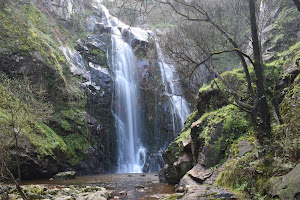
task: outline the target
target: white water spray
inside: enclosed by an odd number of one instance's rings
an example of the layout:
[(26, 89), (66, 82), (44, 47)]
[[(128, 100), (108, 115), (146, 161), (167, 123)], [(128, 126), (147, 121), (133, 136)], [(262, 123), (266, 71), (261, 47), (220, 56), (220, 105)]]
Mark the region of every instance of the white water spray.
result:
[(114, 113), (116, 121), (116, 125), (118, 138), (118, 173), (141, 173), (146, 159), (146, 149), (141, 145), (139, 140), (142, 130), (141, 123), (142, 125), (138, 103), (138, 98), (140, 95), (137, 73), (137, 69), (135, 63), (135, 58), (133, 50), (131, 46), (123, 40), (122, 34), (120, 30), (129, 28), (116, 18), (111, 16), (108, 11), (103, 5), (102, 7), (103, 15), (103, 20), (104, 25), (111, 28), (111, 36), (112, 48), (111, 53), (112, 63), (112, 67), (115, 79), (114, 84)]

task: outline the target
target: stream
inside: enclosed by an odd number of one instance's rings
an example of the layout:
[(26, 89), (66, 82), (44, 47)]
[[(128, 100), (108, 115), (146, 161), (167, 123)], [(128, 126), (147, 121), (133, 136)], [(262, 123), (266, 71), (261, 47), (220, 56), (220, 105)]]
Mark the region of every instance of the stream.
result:
[(157, 174), (145, 174), (132, 173), (128, 174), (106, 174), (86, 176), (78, 176), (71, 180), (40, 180), (24, 181), (22, 185), (44, 185), (48, 187), (66, 187), (72, 185), (81, 185), (79, 186), (91, 185), (103, 187), (110, 191), (111, 195), (110, 200), (119, 199), (128, 200), (126, 199), (139, 200), (154, 200), (159, 198), (165, 195), (174, 193), (174, 186), (169, 184), (159, 182)]

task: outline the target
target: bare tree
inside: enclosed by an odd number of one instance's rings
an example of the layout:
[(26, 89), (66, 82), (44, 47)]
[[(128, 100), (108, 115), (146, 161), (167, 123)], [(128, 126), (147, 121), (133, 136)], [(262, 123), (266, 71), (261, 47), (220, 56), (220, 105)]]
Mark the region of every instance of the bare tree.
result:
[(22, 163), (21, 156), (29, 143), (26, 137), (26, 132), (30, 128), (41, 122), (49, 117), (52, 111), (52, 106), (45, 101), (44, 96), (44, 90), (41, 88), (34, 88), (26, 77), (22, 82), (1, 76), (0, 79), (1, 84), (0, 87), (0, 128), (0, 157), (1, 161), (0, 168), (0, 172), (1, 178), (12, 181), (15, 185), (19, 193), (23, 199), (27, 199), (20, 186), (21, 176), (21, 165)]
[[(164, 1), (156, 0), (163, 4), (169, 5), (172, 10), (178, 15), (182, 17), (180, 24), (183, 25), (177, 31), (182, 32), (181, 39), (177, 39), (167, 44), (167, 50), (180, 62), (187, 66), (192, 66), (190, 77), (200, 64), (206, 64), (210, 71), (214, 73), (223, 83), (227, 87), (227, 91), (233, 96), (234, 100), (232, 103), (250, 114), (254, 125), (258, 133), (258, 139), (262, 144), (269, 140), (271, 136), (270, 119), (270, 114), (267, 101), (266, 87), (263, 67), (260, 50), (260, 45), (258, 37), (255, 8), (257, 6), (253, 0), (247, 2), (236, 0), (231, 0), (230, 3), (216, 0), (212, 1), (199, 1), (193, 0), (189, 1), (173, 0), (168, 0)], [(212, 62), (212, 58), (225, 53), (231, 53), (235, 52), (240, 61), (245, 74), (246, 82), (251, 101), (244, 101), (235, 89), (212, 65), (206, 63)], [(199, 30), (195, 32), (193, 30), (206, 26), (214, 30), (209, 33), (214, 33), (218, 40), (214, 39), (219, 45), (210, 46), (211, 42), (206, 42), (205, 38), (201, 38), (202, 33)], [(254, 56), (253, 58), (242, 51), (242, 45), (247, 44), (251, 41), (251, 46)], [(251, 77), (248, 69), (249, 65), (253, 65), (256, 79), (255, 84), (251, 82)], [(241, 36), (235, 33), (233, 27), (239, 26), (244, 29), (245, 35)], [(248, 10), (249, 15), (242, 15), (242, 11)], [(236, 25), (231, 24), (230, 20), (235, 20)], [(251, 33), (247, 34), (246, 30), (250, 28)], [(222, 49), (219, 51), (214, 51), (216, 47)], [(255, 85), (256, 91), (252, 88)], [(239, 18), (238, 22), (235, 18)], [(242, 28), (238, 32), (242, 32)], [(242, 37), (246, 39), (241, 40)], [(208, 29), (202, 30), (207, 31)]]

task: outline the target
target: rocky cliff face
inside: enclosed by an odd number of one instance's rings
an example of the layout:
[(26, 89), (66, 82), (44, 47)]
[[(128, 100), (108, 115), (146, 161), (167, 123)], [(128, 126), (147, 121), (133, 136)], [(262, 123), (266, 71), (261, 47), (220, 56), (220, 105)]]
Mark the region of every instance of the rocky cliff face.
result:
[[(114, 79), (114, 75), (111, 69), (111, 58), (108, 53), (111, 49), (111, 29), (103, 25), (102, 14), (99, 4), (93, 2), (77, 0), (60, 0), (46, 1), (40, 0), (38, 1), (17, 3), (7, 2), (7, 8), (2, 9), (0, 14), (6, 16), (6, 21), (0, 24), (3, 29), (11, 35), (11, 40), (16, 42), (9, 46), (1, 42), (0, 53), (0, 72), (11, 78), (22, 79), (27, 76), (33, 85), (40, 85), (46, 88), (46, 99), (53, 107), (53, 112), (51, 118), (32, 132), (25, 133), (27, 140), (31, 145), (23, 152), (27, 152), (21, 157), (25, 161), (22, 167), (23, 178), (48, 178), (59, 171), (68, 170), (77, 170), (82, 174), (115, 172), (117, 154), (116, 149), (117, 143), (114, 117), (112, 113), (112, 102)], [(144, 125), (143, 136), (141, 140), (147, 150), (147, 161), (143, 171), (156, 171), (162, 167), (161, 152), (174, 137), (174, 115), (169, 100), (170, 96), (165, 93), (165, 86), (162, 81), (158, 58), (158, 52), (153, 35), (149, 34), (149, 41), (144, 41), (134, 35), (131, 31), (121, 30), (126, 41), (132, 46), (136, 57), (136, 62), (141, 90), (141, 96), (137, 105), (141, 111)], [(41, 138), (43, 134), (45, 144), (34, 143), (34, 138)], [(19, 29), (7, 26), (12, 22), (8, 20), (14, 20)], [(21, 11), (16, 15), (11, 7)], [(28, 37), (23, 38), (24, 33), (30, 33)], [(23, 23), (26, 18), (29, 23)], [(59, 145), (55, 140), (60, 141)]]
[[(7, 43), (1, 43), (0, 52), (1, 65), (0, 63), (1, 81), (4, 75), (9, 78), (23, 80), (26, 76), (32, 85), (42, 87), (45, 91), (45, 101), (52, 105), (53, 111), (51, 118), (45, 124), (33, 126), (34, 131), (24, 130), (26, 141), (30, 143), (30, 148), (24, 145), (24, 153), (20, 156), (25, 163), (21, 165), (23, 178), (46, 178), (50, 177), (59, 171), (74, 169), (83, 174), (102, 173), (112, 170), (109, 165), (114, 165), (115, 157), (113, 149), (115, 145), (114, 130), (114, 120), (111, 113), (112, 80), (107, 68), (106, 53), (93, 41), (93, 37), (85, 40), (86, 44), (80, 43), (76, 44), (73, 37), (78, 37), (80, 33), (75, 31), (72, 36), (65, 28), (78, 27), (77, 21), (85, 25), (85, 17), (79, 18), (79, 13), (85, 15), (87, 2), (81, 1), (36, 1), (32, 2), (8, 2), (1, 10), (1, 16), (5, 16), (7, 20), (0, 22), (2, 29), (11, 34), (10, 38), (2, 32), (1, 36), (7, 40), (17, 41), (6, 46)], [(65, 45), (67, 38), (71, 47), (77, 45), (76, 50)], [(17, 28), (9, 27), (12, 20)], [(1, 113), (6, 113), (5, 107), (1, 107)], [(18, 13), (13, 13), (12, 6)], [(25, 38), (23, 32), (27, 33)], [(82, 30), (81, 26), (78, 31)]]

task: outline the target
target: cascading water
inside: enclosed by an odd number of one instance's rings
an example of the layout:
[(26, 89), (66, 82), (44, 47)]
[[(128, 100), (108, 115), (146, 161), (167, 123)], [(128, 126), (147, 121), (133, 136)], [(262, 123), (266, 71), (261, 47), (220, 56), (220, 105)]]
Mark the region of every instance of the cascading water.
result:
[(112, 63), (112, 67), (114, 74), (115, 81), (114, 82), (114, 108), (113, 110), (116, 122), (118, 141), (118, 173), (141, 173), (143, 165), (144, 165), (146, 156), (146, 150), (140, 143), (139, 139), (142, 128), (141, 125), (142, 124), (139, 110), (137, 105), (139, 96), (139, 86), (136, 69), (135, 58), (132, 47), (127, 43), (123, 39), (121, 32), (119, 28), (126, 28), (123, 24), (114, 17), (111, 16), (106, 8), (102, 5), (103, 17), (102, 22), (103, 20), (104, 25), (111, 28), (111, 36), (112, 48), (111, 53)]
[[(158, 42), (156, 42), (156, 47), (158, 58), (158, 64), (160, 69), (161, 79), (164, 86), (164, 92), (168, 99), (168, 105), (169, 103), (168, 109), (171, 115), (171, 119), (173, 136), (166, 140), (165, 143), (160, 143), (160, 146), (157, 147), (157, 153), (150, 159), (149, 170), (151, 172), (156, 172), (160, 170), (164, 163), (162, 156), (163, 151), (166, 149), (169, 144), (177, 135), (182, 129), (184, 125), (185, 120), (190, 113), (189, 105), (183, 95), (183, 90), (179, 81), (179, 79), (176, 75), (176, 71), (173, 65), (167, 64), (160, 48)], [(155, 137), (159, 138), (160, 132), (161, 131), (154, 127), (155, 131)], [(155, 108), (156, 117), (158, 118), (157, 113), (158, 113), (157, 106)], [(155, 120), (155, 126), (158, 126), (158, 122)]]
[[(109, 14), (109, 12), (102, 4), (98, 7), (102, 9), (102, 21), (103, 25), (111, 30), (111, 51), (108, 52), (111, 59), (111, 68), (113, 72), (114, 79), (113, 106), (113, 110), (117, 132), (118, 154), (118, 173), (141, 173), (146, 162), (147, 154), (147, 150), (142, 146), (141, 139), (145, 132), (144, 130), (142, 116), (140, 112), (139, 103), (141, 96), (135, 56), (132, 48), (130, 44), (134, 39), (140, 41), (148, 42), (149, 31), (141, 30), (143, 29), (128, 26)], [(148, 165), (151, 171), (159, 171), (162, 161), (161, 153), (168, 144), (183, 127), (184, 122), (190, 111), (187, 102), (184, 97), (179, 95), (183, 92), (180, 84), (177, 79), (174, 66), (166, 63), (158, 44), (156, 42), (156, 48), (158, 55), (158, 63), (160, 70), (161, 77), (164, 88), (165, 95), (169, 97), (169, 109), (172, 116), (173, 130), (173, 137), (169, 139), (162, 145), (156, 146), (156, 153), (152, 151), (152, 155), (156, 155), (154, 159), (148, 161)], [(160, 134), (156, 127), (154, 127), (156, 134)]]
[(185, 120), (190, 113), (190, 109), (189, 108), (188, 103), (184, 97), (183, 96), (183, 91), (180, 83), (178, 78), (176, 76), (176, 72), (174, 66), (165, 62), (165, 59), (159, 46), (157, 42), (156, 41), (156, 46), (158, 54), (159, 64), (161, 75), (162, 81), (164, 85), (165, 93), (167, 95), (170, 97), (171, 108), (171, 112), (173, 120), (172, 119), (173, 126), (173, 130), (174, 136), (182, 129), (184, 124)]

